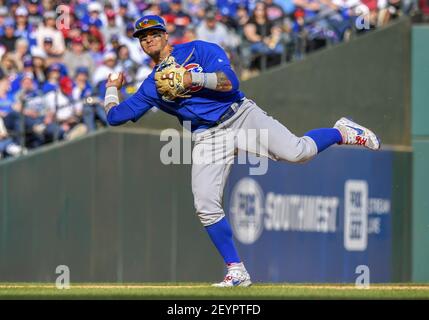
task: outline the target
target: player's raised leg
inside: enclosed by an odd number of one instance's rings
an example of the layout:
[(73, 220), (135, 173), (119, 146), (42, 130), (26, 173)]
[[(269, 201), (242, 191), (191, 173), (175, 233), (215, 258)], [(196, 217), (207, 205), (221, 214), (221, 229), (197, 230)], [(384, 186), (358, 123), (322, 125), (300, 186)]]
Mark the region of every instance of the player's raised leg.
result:
[(261, 131), (261, 135), (265, 129), (269, 138), (264, 142), (263, 138), (258, 143), (258, 150), (253, 150), (246, 148), (247, 151), (254, 152), (264, 155), (264, 149), (267, 156), (271, 157), (272, 159), (293, 162), (304, 162), (309, 160), (330, 146), (336, 144), (345, 144), (360, 145), (375, 150), (380, 148), (379, 138), (370, 130), (345, 118), (340, 119), (333, 128), (322, 128), (310, 130), (301, 137), (299, 137), (290, 132), (285, 126), (275, 119), (268, 115), (260, 108), (254, 105), (245, 120), (241, 125), (241, 129), (257, 129)]

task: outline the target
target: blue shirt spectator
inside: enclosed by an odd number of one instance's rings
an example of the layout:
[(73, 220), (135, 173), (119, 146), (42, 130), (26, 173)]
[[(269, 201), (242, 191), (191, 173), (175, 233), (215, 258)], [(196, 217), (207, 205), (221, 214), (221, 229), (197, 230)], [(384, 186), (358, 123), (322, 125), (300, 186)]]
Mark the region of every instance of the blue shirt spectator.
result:
[(12, 107), (14, 103), (15, 100), (13, 95), (9, 92), (4, 96), (0, 96), (0, 116), (3, 116), (7, 114), (13, 110)]
[(222, 15), (231, 17), (235, 17), (238, 7), (244, 7), (249, 10), (249, 0), (216, 0), (216, 5), (219, 11)]
[(281, 6), (286, 14), (289, 15), (290, 15), (295, 11), (296, 7), (293, 0), (277, 0), (273, 2)]

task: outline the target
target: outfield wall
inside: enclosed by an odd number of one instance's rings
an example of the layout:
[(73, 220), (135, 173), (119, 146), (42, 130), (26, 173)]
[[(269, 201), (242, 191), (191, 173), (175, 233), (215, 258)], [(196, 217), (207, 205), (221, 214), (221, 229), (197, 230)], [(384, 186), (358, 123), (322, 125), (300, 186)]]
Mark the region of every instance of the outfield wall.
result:
[(118, 132), (106, 131), (60, 146), (46, 148), (19, 159), (0, 163), (0, 281), (53, 281), (56, 277), (55, 270), (58, 265), (67, 265), (70, 269), (72, 282), (98, 281), (103, 282), (182, 281), (215, 281), (223, 277), (223, 263), (216, 253), (194, 211), (190, 183), (190, 165), (177, 165), (165, 166), (160, 162), (159, 149), (166, 142), (160, 142), (159, 135), (122, 131)]
[(412, 108), (413, 112), (412, 121), (413, 170), (413, 225), (412, 238), (413, 244), (412, 249), (413, 281), (420, 282), (429, 282), (429, 194), (427, 186), (429, 181), (429, 70), (429, 25), (422, 25), (420, 26), (414, 26), (412, 32)]
[[(75, 141), (42, 149), (16, 160), (0, 163), (0, 281), (55, 281), (55, 267), (66, 264), (70, 269), (72, 282), (214, 281), (223, 276), (223, 264), (209, 240), (194, 211), (190, 177), (190, 165), (163, 165), (160, 161), (160, 149), (167, 142), (160, 142), (159, 133), (141, 133), (121, 129), (103, 131)], [(395, 185), (395, 170), (406, 171), (410, 161), (407, 152), (375, 152), (336, 147), (325, 152), (316, 160), (304, 165), (295, 165), (270, 162), (268, 174), (261, 178), (264, 192), (271, 191), (281, 194), (291, 194), (336, 197), (338, 210), (329, 212), (335, 216), (335, 233), (291, 233), (286, 230), (262, 234), (261, 239), (268, 238), (251, 246), (239, 245), (241, 253), (254, 275), (255, 281), (350, 281), (351, 269), (356, 263), (367, 263), (374, 267), (374, 280), (381, 281), (408, 280), (406, 261), (402, 258), (410, 251), (405, 240), (410, 226), (404, 217), (409, 217), (409, 199), (405, 184)], [(346, 180), (364, 180), (369, 189), (368, 198), (379, 198), (389, 205), (388, 211), (377, 214), (374, 218), (380, 218), (380, 234), (374, 235), (368, 232), (368, 251), (347, 253), (341, 247), (343, 193)], [(231, 194), (230, 189), (247, 166), (233, 168), (230, 186), (225, 194), (226, 208)], [(318, 263), (328, 274), (309, 272)], [(401, 206), (396, 206), (395, 199), (400, 199)], [(402, 163), (394, 160), (402, 156)], [(377, 228), (376, 221), (370, 227)]]

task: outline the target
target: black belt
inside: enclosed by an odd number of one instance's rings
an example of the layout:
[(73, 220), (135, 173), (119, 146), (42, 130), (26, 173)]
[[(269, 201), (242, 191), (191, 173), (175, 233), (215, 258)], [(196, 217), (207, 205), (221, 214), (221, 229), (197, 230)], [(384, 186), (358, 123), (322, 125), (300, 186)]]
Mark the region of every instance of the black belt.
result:
[(231, 105), (218, 120), (214, 122), (206, 122), (209, 128), (219, 125), (224, 122), (231, 118), (238, 110), (240, 106), (241, 106), (245, 99), (243, 98), (237, 101), (232, 104)]

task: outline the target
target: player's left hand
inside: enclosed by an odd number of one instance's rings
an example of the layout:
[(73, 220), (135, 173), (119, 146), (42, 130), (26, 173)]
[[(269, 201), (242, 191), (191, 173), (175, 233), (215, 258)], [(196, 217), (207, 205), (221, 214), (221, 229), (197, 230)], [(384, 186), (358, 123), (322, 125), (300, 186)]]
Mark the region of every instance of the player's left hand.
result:
[(191, 97), (188, 93), (188, 89), (190, 86), (191, 80), (191, 76), (189, 72), (182, 66), (176, 63), (174, 57), (170, 56), (161, 62), (155, 73), (155, 78), (156, 86), (158, 91), (161, 95), (164, 100), (169, 101), (173, 101), (177, 98), (186, 98)]

